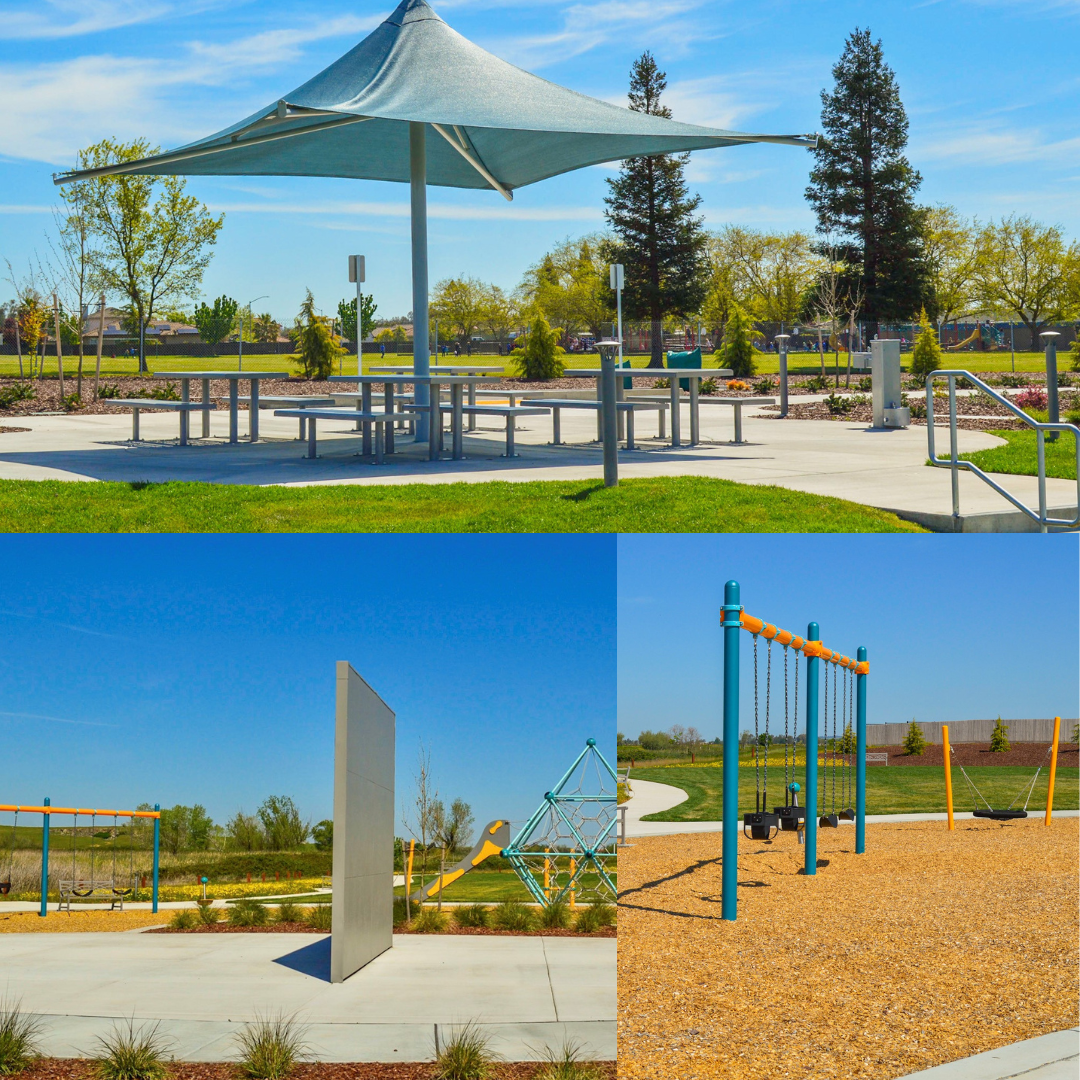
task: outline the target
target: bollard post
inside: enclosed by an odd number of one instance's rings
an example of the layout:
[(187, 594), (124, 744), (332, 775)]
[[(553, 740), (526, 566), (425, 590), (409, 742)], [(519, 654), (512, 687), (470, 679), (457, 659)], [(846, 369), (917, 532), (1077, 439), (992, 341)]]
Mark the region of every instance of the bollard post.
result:
[[(1039, 335), (1044, 340), (1048, 411), (1048, 419), (1050, 423), (1060, 423), (1058, 387), (1058, 378), (1056, 340), (1060, 335), (1055, 331), (1044, 331)], [(1059, 433), (1054, 431), (1046, 433), (1046, 438), (1051, 442), (1056, 441)]]
[(614, 357), (619, 342), (607, 340), (596, 343), (601, 357), (601, 391), (603, 466), (605, 487), (613, 487), (618, 485), (617, 396)]
[(775, 336), (778, 343), (779, 353), (780, 418), (788, 416), (788, 368), (787, 341), (790, 335), (784, 334), (779, 334)]

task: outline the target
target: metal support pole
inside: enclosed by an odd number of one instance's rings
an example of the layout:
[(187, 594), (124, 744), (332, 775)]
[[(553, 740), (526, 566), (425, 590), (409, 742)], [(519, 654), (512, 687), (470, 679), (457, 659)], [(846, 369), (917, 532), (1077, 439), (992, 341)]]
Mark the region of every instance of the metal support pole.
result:
[[(948, 375), (950, 443), (951, 479), (953, 526), (955, 531), (960, 531), (960, 510), (958, 448), (956, 394), (955, 376)], [(928, 424), (933, 422), (933, 396), (928, 390), (927, 411)]]
[(238, 379), (229, 378), (229, 405), (230, 415), (229, 438), (230, 445), (238, 442)]
[[(413, 324), (413, 374), (419, 377), (426, 377), (430, 374), (428, 288), (428, 258), (426, 192), (426, 124), (412, 120), (409, 125), (410, 151)], [(416, 442), (425, 442), (437, 434), (430, 425), (434, 416), (421, 408), (416, 423)], [(431, 401), (431, 387), (426, 383), (416, 383), (414, 387), (415, 404), (426, 407)]]
[(614, 350), (606, 349), (601, 354), (602, 380), (602, 428), (604, 487), (613, 487), (618, 485), (618, 461), (616, 387)]
[[(866, 768), (866, 674), (859, 673), (856, 677), (856, 734), (857, 738), (856, 759), (856, 854), (865, 853)], [(857, 651), (857, 660), (861, 664), (867, 660), (867, 651), (865, 647), (859, 647)]]
[(205, 439), (210, 436), (210, 413), (208, 407), (210, 403), (210, 379), (201, 379), (202, 396), (202, 400), (204, 407), (202, 411), (202, 435)]
[[(1057, 331), (1044, 331), (1040, 335), (1045, 341), (1045, 358), (1048, 410), (1048, 419), (1050, 423), (1058, 423), (1060, 419), (1059, 406), (1056, 340), (1059, 335)], [(1057, 440), (1058, 432), (1053, 431), (1046, 434), (1047, 439), (1052, 442)]]
[[(160, 816), (153, 819), (154, 824), (153, 833), (153, 857), (152, 880), (152, 913), (158, 913), (159, 881), (159, 857), (160, 835)], [(155, 803), (154, 810), (160, 814), (160, 805)]]
[[(806, 690), (807, 696), (806, 723), (806, 814), (804, 870), (805, 875), (815, 875), (817, 862), (818, 792), (817, 786), (818, 772), (819, 658), (814, 655), (807, 658)], [(807, 641), (820, 642), (819, 624), (810, 622), (807, 631)]]
[[(49, 853), (50, 815), (47, 811), (43, 816), (42, 855), (41, 878), (41, 891), (39, 917), (46, 917), (47, 910)], [(48, 808), (51, 804), (50, 797), (45, 797), (42, 804)]]
[(739, 825), (738, 802), (739, 760), (739, 662), (741, 623), (740, 584), (731, 579), (725, 584), (722, 622), (724, 645), (722, 802), (722, 919), (735, 922), (737, 913), (737, 864)]
[(951, 750), (947, 725), (942, 725), (942, 736), (944, 771), (945, 788), (946, 794), (947, 827), (949, 831), (955, 831), (954, 818), (952, 785), (951, 772)]
[(1049, 774), (1048, 791), (1044, 825), (1049, 826), (1051, 822), (1058, 753), (1060, 729), (1060, 717), (1055, 717), (1051, 761)]
[(780, 333), (777, 337), (779, 348), (780, 418), (788, 416), (788, 366), (787, 345), (788, 335)]

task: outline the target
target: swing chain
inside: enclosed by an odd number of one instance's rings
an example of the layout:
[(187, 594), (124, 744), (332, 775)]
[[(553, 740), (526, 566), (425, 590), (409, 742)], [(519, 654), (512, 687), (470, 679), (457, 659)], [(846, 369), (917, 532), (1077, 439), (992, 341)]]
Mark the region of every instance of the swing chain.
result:
[[(789, 656), (788, 649), (785, 645), (783, 654), (784, 660), (784, 713), (785, 719), (784, 738), (785, 760), (785, 779), (784, 783), (785, 791), (785, 807), (789, 802), (789, 794), (788, 790), (790, 782), (788, 763), (789, 714), (788, 675), (788, 664)], [(797, 672), (797, 661), (796, 663), (796, 674)]]
[(832, 755), (832, 799), (830, 809), (830, 813), (835, 813), (835, 796), (837, 763), (836, 759), (837, 724), (837, 673), (834, 669), (833, 678), (833, 732)]
[(769, 755), (770, 747), (770, 713), (771, 691), (771, 653), (773, 641), (769, 639), (767, 643), (767, 671), (766, 694), (765, 727), (765, 751), (762, 794), (762, 810), (767, 810), (768, 805), (767, 796)]
[(753, 638), (754, 676), (754, 749), (753, 749), (755, 769), (756, 809), (759, 813), (761, 809), (760, 802), (759, 767), (757, 748), (758, 748), (759, 687), (758, 662), (758, 637), (755, 633)]

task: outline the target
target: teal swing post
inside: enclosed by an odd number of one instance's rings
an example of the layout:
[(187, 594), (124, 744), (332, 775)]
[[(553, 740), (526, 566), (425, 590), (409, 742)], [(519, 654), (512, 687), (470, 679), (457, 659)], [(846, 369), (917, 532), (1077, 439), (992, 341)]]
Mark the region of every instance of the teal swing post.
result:
[[(805, 875), (816, 875), (817, 861), (818, 796), (819, 691), (820, 658), (815, 654), (807, 655), (806, 702), (806, 814), (804, 871)], [(820, 631), (818, 622), (810, 622), (807, 629), (807, 641), (820, 643)]]
[(739, 764), (739, 661), (741, 622), (740, 584), (733, 580), (725, 583), (723, 613), (724, 676), (723, 719), (722, 804), (722, 894), (721, 915), (724, 920), (735, 921), (737, 912), (737, 858), (739, 829), (738, 798)]
[(153, 819), (153, 858), (152, 881), (152, 913), (158, 913), (159, 889), (159, 855), (160, 833), (160, 805), (155, 804), (154, 809), (157, 814)]
[(865, 854), (866, 759), (866, 673), (867, 651), (865, 647), (860, 646), (857, 651), (858, 668), (856, 678), (857, 739), (856, 756), (856, 854)]
[(42, 850), (41, 877), (41, 891), (39, 917), (47, 917), (48, 890), (49, 845), (50, 825), (50, 819), (51, 815), (48, 809), (51, 805), (50, 797), (45, 797), (43, 801)]

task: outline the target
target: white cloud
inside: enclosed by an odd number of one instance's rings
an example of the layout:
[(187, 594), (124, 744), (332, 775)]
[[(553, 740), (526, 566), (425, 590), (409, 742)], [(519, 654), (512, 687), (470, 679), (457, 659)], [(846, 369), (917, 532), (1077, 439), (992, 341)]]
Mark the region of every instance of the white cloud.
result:
[(16, 204), (0, 204), (0, 214), (26, 214), (51, 213), (53, 208), (49, 206), (26, 205)]
[[(428, 205), (429, 219), (467, 221), (504, 220), (531, 221), (600, 221), (603, 216), (601, 208), (577, 206), (529, 207), (504, 204), (488, 206), (471, 206), (433, 202)], [(237, 213), (261, 213), (345, 216), (349, 217), (408, 218), (411, 212), (408, 202), (361, 202), (325, 200), (319, 201), (276, 203), (263, 202), (249, 203), (230, 203), (212, 202), (208, 205), (214, 212)], [(341, 227), (350, 227), (347, 222)]]
[[(342, 37), (368, 33), (383, 21), (385, 15), (362, 17), (346, 16), (321, 22), (303, 30), (285, 29), (267, 30), (233, 42), (208, 44), (197, 40), (187, 44), (194, 58), (218, 64), (254, 68), (294, 61), (302, 55), (304, 45), (338, 36)], [(351, 40), (347, 43), (351, 48), (356, 42)]]
[(1059, 140), (1046, 139), (1043, 132), (1036, 128), (995, 129), (988, 127), (972, 127), (964, 129), (942, 130), (928, 138), (912, 140), (911, 157), (913, 161), (932, 161), (970, 166), (1003, 165), (1020, 163), (1073, 164), (1080, 155), (1080, 136)]
[(7, 10), (3, 20), (3, 35), (5, 39), (56, 39), (112, 30), (157, 19), (172, 12), (173, 5), (160, 0), (51, 0), (37, 0), (31, 5)]

